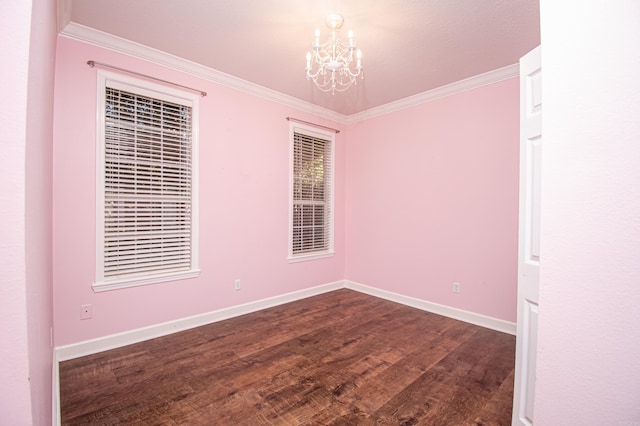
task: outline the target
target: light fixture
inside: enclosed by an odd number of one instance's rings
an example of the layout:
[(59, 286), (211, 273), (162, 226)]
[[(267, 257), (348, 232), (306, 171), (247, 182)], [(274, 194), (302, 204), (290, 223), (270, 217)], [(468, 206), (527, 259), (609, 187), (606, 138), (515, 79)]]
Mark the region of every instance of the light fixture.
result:
[(312, 79), (316, 85), (321, 91), (334, 93), (347, 90), (352, 85), (356, 83), (357, 77), (363, 78), (362, 58), (362, 53), (358, 48), (357, 52), (352, 30), (348, 31), (348, 42), (338, 39), (338, 32), (344, 22), (343, 16), (336, 14), (330, 14), (325, 18), (325, 22), (330, 31), (330, 38), (320, 45), (320, 30), (316, 29), (312, 52), (307, 52), (306, 59), (306, 71), (307, 79)]

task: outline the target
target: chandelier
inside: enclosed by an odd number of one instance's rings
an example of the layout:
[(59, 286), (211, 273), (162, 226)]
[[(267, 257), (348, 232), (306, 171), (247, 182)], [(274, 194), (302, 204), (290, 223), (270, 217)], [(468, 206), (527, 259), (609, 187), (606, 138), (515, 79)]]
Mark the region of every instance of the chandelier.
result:
[[(356, 84), (356, 77), (363, 78), (362, 65), (361, 61), (362, 53), (358, 48), (356, 52), (356, 46), (353, 36), (353, 32), (349, 29), (347, 42), (338, 39), (338, 32), (344, 22), (343, 16), (336, 14), (330, 14), (325, 18), (325, 22), (330, 31), (330, 38), (320, 45), (320, 30), (316, 29), (312, 52), (307, 52), (306, 59), (306, 71), (307, 79), (312, 79), (316, 85), (321, 91), (334, 93), (347, 90), (351, 85)], [(354, 50), (355, 52), (355, 64), (354, 61)]]

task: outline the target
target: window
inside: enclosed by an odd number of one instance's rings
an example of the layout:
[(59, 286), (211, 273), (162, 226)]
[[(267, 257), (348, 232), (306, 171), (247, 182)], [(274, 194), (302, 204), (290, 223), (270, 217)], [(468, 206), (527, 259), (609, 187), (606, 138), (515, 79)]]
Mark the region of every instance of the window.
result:
[(289, 257), (289, 262), (314, 259), (334, 255), (333, 238), (333, 162), (334, 152), (333, 148), (335, 134), (323, 132), (317, 129), (292, 123), (291, 130), (290, 220)]
[(198, 276), (198, 243), (197, 170), (196, 166), (197, 150), (198, 99), (196, 95), (98, 70), (97, 200), (97, 261), (95, 290), (100, 291)]

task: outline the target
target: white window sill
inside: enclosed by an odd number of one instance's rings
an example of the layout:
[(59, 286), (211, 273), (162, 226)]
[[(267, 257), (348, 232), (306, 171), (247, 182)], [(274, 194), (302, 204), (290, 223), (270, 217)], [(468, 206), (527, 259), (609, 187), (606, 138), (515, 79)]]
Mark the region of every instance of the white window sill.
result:
[(324, 252), (320, 252), (312, 253), (297, 255), (289, 256), (287, 261), (290, 263), (294, 263), (307, 261), (325, 258), (332, 257), (334, 256), (335, 252), (331, 251)]
[(101, 292), (133, 287), (153, 284), (171, 281), (174, 281), (198, 277), (200, 273), (199, 269), (182, 272), (136, 278), (131, 278), (119, 280), (114, 280), (98, 282), (92, 284), (93, 292)]

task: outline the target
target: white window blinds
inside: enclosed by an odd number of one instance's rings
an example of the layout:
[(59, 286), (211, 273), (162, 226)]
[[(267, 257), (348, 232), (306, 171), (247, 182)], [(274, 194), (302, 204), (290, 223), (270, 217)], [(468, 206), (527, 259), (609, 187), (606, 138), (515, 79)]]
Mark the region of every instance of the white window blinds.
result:
[(107, 82), (104, 89), (104, 132), (103, 163), (102, 248), (102, 267), (98, 277), (98, 286), (101, 282), (136, 280), (176, 274), (194, 269), (193, 186), (193, 127), (192, 106), (154, 97), (148, 91), (124, 90), (117, 84), (111, 85)]
[(292, 198), (292, 231), (291, 252), (292, 256), (332, 250), (332, 163), (332, 144), (330, 140), (297, 131), (294, 131), (293, 137)]

